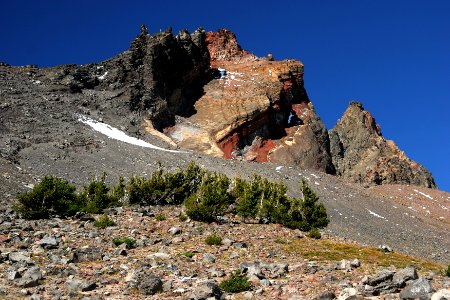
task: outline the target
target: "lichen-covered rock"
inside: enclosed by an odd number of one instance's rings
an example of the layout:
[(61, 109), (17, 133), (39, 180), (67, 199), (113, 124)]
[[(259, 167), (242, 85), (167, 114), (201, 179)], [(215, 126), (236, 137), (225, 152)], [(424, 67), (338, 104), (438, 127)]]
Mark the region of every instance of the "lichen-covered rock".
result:
[(372, 115), (364, 109), (361, 103), (357, 102), (351, 102), (348, 108), (342, 117), (335, 126), (329, 132), (331, 144), (331, 152), (333, 161), (337, 174), (342, 176), (355, 182), (370, 184), (387, 184), (394, 183), (420, 185), (431, 188), (436, 188), (434, 180), (430, 172), (423, 166), (409, 159), (404, 152), (400, 150), (394, 142), (383, 138), (379, 125), (377, 125)]

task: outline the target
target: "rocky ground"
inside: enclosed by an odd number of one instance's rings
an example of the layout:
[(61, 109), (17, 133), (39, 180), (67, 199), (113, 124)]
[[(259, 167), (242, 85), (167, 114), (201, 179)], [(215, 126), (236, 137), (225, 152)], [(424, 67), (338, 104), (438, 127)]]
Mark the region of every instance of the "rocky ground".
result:
[[(426, 260), (414, 258), (342, 241), (328, 236), (321, 240), (307, 238), (302, 231), (288, 229), (275, 225), (245, 224), (234, 218), (227, 218), (223, 224), (205, 224), (183, 219), (182, 207), (127, 207), (110, 209), (107, 213), (117, 225), (103, 229), (95, 227), (92, 216), (84, 215), (64, 220), (56, 218), (48, 220), (26, 221), (6, 213), (2, 214), (1, 234), (0, 292), (2, 299), (205, 299), (310, 299), (317, 297), (324, 299), (352, 299), (376, 296), (380, 299), (388, 299), (430, 297), (434, 292), (449, 293), (450, 279), (439, 274), (441, 266)], [(218, 287), (221, 281), (226, 280), (237, 268), (246, 274), (252, 284), (251, 290), (235, 294), (223, 293)], [(133, 247), (112, 244), (112, 238), (129, 237), (136, 241)], [(222, 245), (209, 245), (205, 241), (212, 233), (222, 238)]]

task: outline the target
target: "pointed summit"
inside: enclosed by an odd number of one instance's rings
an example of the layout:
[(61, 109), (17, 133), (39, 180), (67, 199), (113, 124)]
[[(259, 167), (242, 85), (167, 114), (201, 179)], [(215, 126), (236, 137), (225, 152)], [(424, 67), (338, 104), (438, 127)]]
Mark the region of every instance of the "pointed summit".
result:
[(340, 120), (337, 123), (334, 128), (329, 131), (331, 153), (334, 165), (338, 174), (355, 182), (370, 184), (388, 184), (395, 183), (419, 185), (431, 188), (437, 187), (431, 174), (426, 168), (407, 157), (398, 147), (393, 141), (385, 140), (381, 132), (380, 127), (375, 121), (374, 117), (367, 111), (363, 107), (361, 103), (352, 101)]

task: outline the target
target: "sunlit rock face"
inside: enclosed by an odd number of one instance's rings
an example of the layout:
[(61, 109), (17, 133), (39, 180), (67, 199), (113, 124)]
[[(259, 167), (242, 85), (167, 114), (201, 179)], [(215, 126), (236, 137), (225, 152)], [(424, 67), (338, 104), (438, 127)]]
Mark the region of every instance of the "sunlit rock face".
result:
[(393, 141), (384, 139), (381, 133), (380, 126), (376, 124), (375, 120), (369, 112), (365, 111), (361, 103), (352, 101), (342, 117), (335, 126), (329, 133), (331, 141), (331, 150), (333, 161), (337, 174), (356, 182), (371, 184), (381, 184), (398, 183), (419, 185), (432, 188), (436, 187), (434, 180), (430, 172), (424, 167), (408, 158), (403, 151), (401, 151)]
[(209, 32), (206, 36), (206, 44), (209, 50), (214, 78), (203, 87), (204, 94), (195, 102), (192, 116), (178, 120), (175, 125), (164, 130), (180, 147), (193, 149), (228, 158), (250, 160), (262, 162), (271, 161), (283, 164), (294, 164), (333, 173), (334, 169), (331, 162), (328, 134), (322, 122), (315, 112), (309, 100), (303, 84), (303, 64), (295, 60), (277, 61), (270, 57), (260, 58), (242, 49), (237, 42), (235, 34), (225, 29), (215, 32)]

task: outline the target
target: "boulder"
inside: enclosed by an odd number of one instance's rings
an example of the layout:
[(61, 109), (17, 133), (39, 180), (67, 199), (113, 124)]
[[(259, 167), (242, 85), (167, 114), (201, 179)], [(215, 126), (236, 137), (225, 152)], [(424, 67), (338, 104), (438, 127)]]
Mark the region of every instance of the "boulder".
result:
[(222, 299), (222, 292), (218, 285), (213, 281), (205, 281), (207, 282), (202, 282), (197, 285), (193, 290), (191, 294), (187, 297), (187, 300), (196, 300), (217, 299)]
[(400, 288), (404, 287), (405, 286), (407, 281), (412, 280), (418, 279), (418, 275), (416, 270), (414, 267), (410, 266), (400, 270), (394, 274), (392, 281), (394, 285), (395, 285)]
[(416, 298), (425, 299), (430, 299), (431, 295), (432, 294), (434, 290), (429, 281), (424, 278), (420, 278), (414, 281), (413, 281), (400, 292), (400, 298), (403, 299), (418, 299)]
[(145, 269), (144, 267), (133, 272), (128, 280), (128, 284), (130, 288), (135, 288), (142, 294), (147, 296), (152, 295), (163, 290), (163, 283), (160, 277), (156, 275), (150, 270)]
[(432, 295), (431, 300), (450, 300), (450, 289), (441, 289)]

